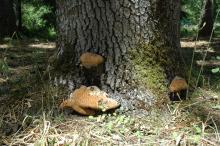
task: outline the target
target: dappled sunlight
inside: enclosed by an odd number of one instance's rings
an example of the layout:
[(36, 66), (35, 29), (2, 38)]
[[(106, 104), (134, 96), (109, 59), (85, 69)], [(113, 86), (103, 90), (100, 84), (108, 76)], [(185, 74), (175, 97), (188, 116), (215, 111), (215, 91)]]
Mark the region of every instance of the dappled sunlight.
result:
[(209, 42), (207, 41), (201, 40), (203, 41), (198, 40), (200, 41), (190, 41), (182, 40), (181, 43), (181, 47), (184, 48), (195, 48), (193, 47), (197, 46), (197, 48), (202, 47), (209, 44)]
[(0, 48), (5, 48), (6, 49), (12, 47), (8, 44), (0, 44)]
[(32, 48), (36, 48), (49, 49), (54, 49), (56, 47), (55, 43), (51, 42), (49, 43), (37, 43), (29, 44), (28, 47)]
[(220, 43), (220, 38), (212, 38), (210, 42), (209, 42), (208, 38), (205, 40), (197, 40), (197, 41), (193, 39), (187, 38), (182, 38), (180, 44), (181, 42), (181, 48), (193, 48), (197, 47), (195, 48), (201, 49), (201, 48), (203, 49), (207, 47), (208, 47), (209, 44), (211, 48), (212, 47), (215, 49), (219, 49)]
[(22, 41), (18, 43), (14, 43), (4, 42), (6, 43), (1, 42), (0, 44), (0, 48), (6, 48), (4, 49), (13, 48), (27, 48), (34, 49), (32, 48), (43, 49), (48, 50), (55, 49), (56, 45), (54, 42), (30, 42)]

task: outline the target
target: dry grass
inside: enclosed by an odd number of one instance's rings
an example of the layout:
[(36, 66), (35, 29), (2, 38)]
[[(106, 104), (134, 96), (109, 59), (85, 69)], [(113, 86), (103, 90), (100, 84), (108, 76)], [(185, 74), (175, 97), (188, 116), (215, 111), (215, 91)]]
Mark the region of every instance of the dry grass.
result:
[[(87, 117), (73, 114), (69, 115), (57, 110), (56, 107), (51, 107), (53, 111), (47, 109), (37, 116), (26, 115), (22, 121), (21, 128), (17, 132), (10, 136), (2, 137), (3, 144), (12, 145), (35, 145), (40, 146), (45, 145), (52, 145), (56, 146), (63, 145), (123, 145), (131, 146), (136, 145), (179, 145), (177, 144), (186, 145), (188, 144), (193, 145), (216, 145), (220, 144), (219, 130), (215, 126), (211, 127), (207, 120), (203, 121), (193, 116), (190, 111), (185, 107), (191, 107), (194, 104), (183, 102), (185, 103), (177, 103), (173, 105), (168, 105), (163, 110), (155, 109), (151, 111), (145, 111), (141, 110), (133, 114), (119, 114), (115, 113), (111, 114), (105, 114)], [(32, 120), (27, 126), (28, 119)], [(18, 110), (17, 108), (12, 111)], [(198, 104), (200, 103), (193, 103)]]

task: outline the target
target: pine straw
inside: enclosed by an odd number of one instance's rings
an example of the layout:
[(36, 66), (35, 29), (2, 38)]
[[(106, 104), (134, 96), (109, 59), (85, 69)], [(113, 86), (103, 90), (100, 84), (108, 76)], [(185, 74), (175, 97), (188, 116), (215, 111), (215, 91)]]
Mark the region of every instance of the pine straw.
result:
[[(124, 145), (128, 146), (143, 145), (178, 145), (179, 143), (182, 145), (216, 145), (220, 144), (219, 130), (215, 126), (211, 127), (206, 121), (202, 121), (196, 117), (192, 115), (191, 111), (187, 109), (196, 104), (201, 104), (200, 102), (190, 103), (186, 102), (174, 104), (170, 104), (160, 110), (158, 107), (154, 107), (149, 111), (138, 110), (135, 114), (130, 113), (110, 114), (104, 114), (93, 117), (88, 117), (76, 115), (67, 115), (57, 109), (61, 99), (60, 97), (65, 97), (66, 93), (62, 93), (63, 89), (58, 89), (44, 86), (43, 90), (38, 90), (38, 92), (32, 92), (31, 97), (20, 101), (12, 101), (3, 107), (0, 107), (1, 111), (4, 111), (0, 119), (8, 120), (10, 122), (22, 121), (21, 128), (15, 133), (13, 135), (2, 137), (2, 143), (14, 146), (21, 145), (47, 146), (52, 145), (56, 146), (69, 145)], [(26, 113), (25, 110), (31, 105), (33, 109), (36, 109), (40, 110), (37, 115), (35, 112), (20, 119), (20, 117)], [(27, 122), (31, 117), (31, 122), (27, 124)], [(55, 96), (59, 97), (57, 100)], [(44, 103), (44, 106), (40, 105)]]
[[(46, 120), (45, 115), (43, 115), (44, 119), (36, 119), (30, 127), (24, 130), (20, 133), (16, 133), (10, 138), (4, 140), (4, 143), (8, 145), (31, 145), (35, 144), (42, 145), (47, 144), (60, 145), (68, 144), (75, 145), (92, 145), (96, 144), (100, 145), (104, 145), (108, 144), (113, 145), (133, 145), (144, 144), (150, 138), (147, 136), (142, 136), (141, 140), (134, 132), (133, 134), (132, 127), (125, 127), (125, 123), (121, 123), (121, 124), (112, 129), (108, 128), (111, 122), (104, 123), (106, 117), (100, 116), (96, 118), (95, 117), (95, 121), (83, 118), (78, 120), (76, 119), (66, 119), (65, 122), (51, 122), (50, 120)], [(127, 129), (126, 135), (120, 132), (120, 128)], [(137, 124), (133, 126), (141, 126)], [(120, 119), (118, 119), (119, 124)], [(156, 141), (152, 143), (157, 143)], [(131, 125), (126, 125), (129, 126)]]
[[(60, 91), (62, 89), (49, 88), (42, 88), (48, 91), (45, 94), (44, 90), (38, 90), (38, 92), (31, 92), (30, 98), (14, 102), (10, 106), (0, 107), (4, 112), (0, 118), (0, 121), (4, 119), (7, 123), (21, 121), (21, 128), (15, 133), (11, 135), (2, 137), (2, 143), (15, 146), (20, 145), (25, 145), (43, 146), (52, 145), (56, 146), (69, 145), (124, 145), (128, 146), (143, 145), (175, 145), (181, 143), (181, 145), (197, 145), (220, 145), (220, 136), (218, 129), (209, 125), (207, 121), (203, 121), (192, 115), (192, 109), (188, 110), (188, 107), (191, 107), (196, 104), (202, 104), (197, 102), (193, 103), (189, 102), (189, 103), (186, 102), (168, 105), (161, 110), (155, 107), (150, 111), (139, 110), (133, 113), (104, 114), (93, 117), (88, 117), (76, 115), (68, 115), (58, 110), (59, 100), (54, 97), (59, 93), (58, 97), (64, 97)], [(39, 110), (38, 114), (34, 112), (34, 113), (29, 114), (24, 111), (31, 105), (34, 110), (34, 106)], [(27, 114), (23, 119), (19, 118), (25, 113)], [(44, 110), (41, 109), (43, 102), (44, 104)], [(45, 100), (44, 102), (40, 101), (43, 99)], [(55, 103), (48, 104), (54, 101)]]
[(56, 142), (56, 145), (58, 145), (66, 143), (70, 143), (74, 145), (78, 143), (81, 143), (83, 140), (78, 131), (85, 134), (89, 132), (92, 126), (92, 124), (84, 121), (72, 120), (66, 121), (65, 123), (61, 123), (57, 124), (56, 123), (52, 124), (50, 121), (45, 119), (45, 116), (44, 119), (40, 120), (35, 120), (31, 126), (23, 131), (19, 134), (15, 134), (8, 142), (7, 144), (10, 145), (30, 145), (37, 144), (39, 145), (52, 144)]
[[(133, 115), (111, 114), (105, 114), (94, 117), (84, 117), (76, 115), (64, 115), (62, 112), (54, 117), (46, 115), (43, 112), (42, 116), (35, 117), (30, 125), (26, 128), (17, 132), (10, 136), (3, 138), (3, 142), (7, 145), (37, 145), (35, 146), (52, 145), (56, 146), (63, 145), (128, 145), (163, 145), (190, 144), (198, 144), (215, 145), (220, 144), (219, 132), (214, 128), (207, 125), (208, 124), (197, 119), (193, 119), (187, 112), (180, 111), (180, 104), (168, 108), (171, 110), (169, 112), (157, 111), (151, 111), (149, 115), (141, 116), (137, 114)], [(23, 121), (24, 124), (27, 117)]]

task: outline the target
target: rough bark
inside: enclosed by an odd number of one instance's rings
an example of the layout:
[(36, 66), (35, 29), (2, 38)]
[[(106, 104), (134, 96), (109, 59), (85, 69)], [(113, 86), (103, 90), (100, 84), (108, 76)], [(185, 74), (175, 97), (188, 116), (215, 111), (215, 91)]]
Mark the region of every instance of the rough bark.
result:
[(125, 92), (131, 89), (137, 88), (141, 86), (158, 89), (165, 85), (166, 79), (170, 77), (172, 78), (178, 69), (178, 65), (181, 61), (178, 49), (180, 48), (179, 33), (179, 22), (180, 4), (179, 0), (93, 0), (57, 0), (57, 22), (58, 34), (59, 34), (57, 42), (58, 51), (57, 55), (58, 59), (57, 66), (63, 71), (71, 72), (70, 78), (72, 81), (73, 88), (79, 84), (84, 84), (84, 79), (83, 74), (80, 73), (79, 62), (79, 58), (82, 53), (87, 51), (96, 53), (102, 55), (105, 59), (105, 65), (101, 80), (101, 84), (99, 86), (106, 90)]
[(13, 0), (2, 0), (0, 6), (0, 37), (3, 37), (5, 35), (11, 35), (16, 29), (16, 20), (15, 15), (13, 9)]
[(204, 0), (204, 7), (202, 11), (203, 11), (202, 13), (200, 22), (199, 27), (200, 28), (199, 33), (199, 37), (209, 37), (211, 34), (213, 28), (214, 20), (214, 1), (212, 0)]

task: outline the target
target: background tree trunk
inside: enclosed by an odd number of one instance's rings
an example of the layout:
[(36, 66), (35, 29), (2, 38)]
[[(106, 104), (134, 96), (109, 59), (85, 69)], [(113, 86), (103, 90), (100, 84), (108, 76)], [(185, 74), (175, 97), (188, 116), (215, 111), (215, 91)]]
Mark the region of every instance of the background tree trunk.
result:
[(214, 20), (214, 1), (212, 0), (204, 0), (204, 6), (200, 22), (199, 27), (200, 28), (199, 33), (199, 37), (209, 37), (211, 34), (213, 28)]
[(167, 78), (171, 78), (180, 71), (178, 66), (181, 62), (180, 55), (178, 51), (180, 47), (179, 30), (180, 0), (139, 0), (135, 1), (131, 0), (82, 0), (78, 1), (66, 0), (57, 0), (57, 22), (58, 34), (59, 34), (57, 42), (58, 52), (57, 57), (58, 57), (56, 66), (63, 72), (69, 73), (73, 88), (82, 84), (85, 84), (83, 75), (80, 73), (79, 62), (80, 55), (84, 52), (93, 52), (102, 55), (105, 59), (105, 65), (101, 80), (101, 84), (96, 86), (102, 87), (102, 89), (122, 92), (131, 89), (138, 88), (143, 85), (149, 89), (154, 89), (158, 93), (166, 90)]
[(0, 6), (0, 37), (1, 37), (5, 35), (11, 35), (16, 29), (16, 21), (15, 14), (13, 10), (13, 0), (2, 0)]
[(16, 31), (19, 32), (22, 30), (22, 24), (21, 9), (21, 0), (14, 0), (13, 7), (14, 12), (16, 21)]

